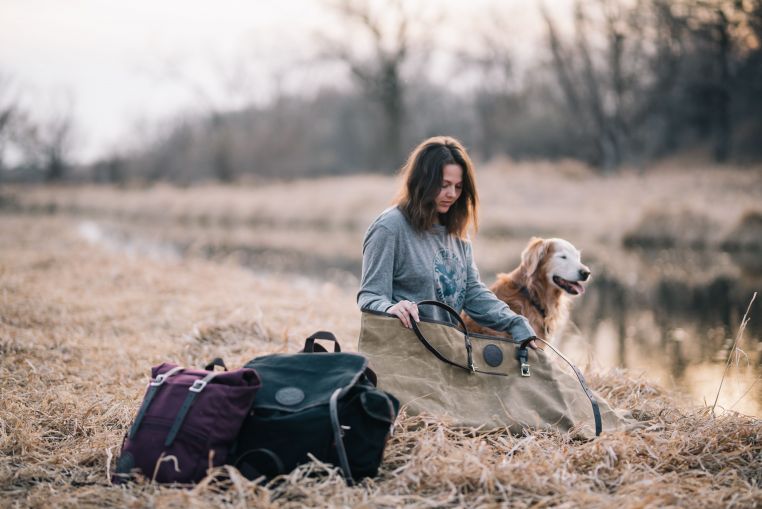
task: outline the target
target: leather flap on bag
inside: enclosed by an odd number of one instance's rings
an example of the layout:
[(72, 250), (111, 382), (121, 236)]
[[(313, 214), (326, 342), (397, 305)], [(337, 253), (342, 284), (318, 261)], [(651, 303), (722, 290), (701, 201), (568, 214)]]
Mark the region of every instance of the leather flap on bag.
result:
[(318, 355), (292, 354), (276, 354), (259, 357), (247, 363), (245, 367), (254, 369), (259, 373), (263, 383), (255, 399), (253, 406), (255, 412), (259, 409), (277, 410), (287, 412), (297, 412), (313, 406), (328, 404), (332, 394), (336, 389), (350, 387), (358, 381), (367, 367), (367, 359), (362, 355), (350, 353), (322, 353)]

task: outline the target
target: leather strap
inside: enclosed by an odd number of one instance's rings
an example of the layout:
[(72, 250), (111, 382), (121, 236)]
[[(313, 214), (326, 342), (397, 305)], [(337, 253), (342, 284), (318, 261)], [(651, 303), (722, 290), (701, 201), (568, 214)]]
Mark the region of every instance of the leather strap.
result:
[[(468, 365), (463, 365), (449, 359), (440, 352), (427, 340), (414, 320), (411, 322), (413, 330), (421, 343), (438, 359), (448, 364), (473, 372), (492, 375), (503, 376), (509, 376), (505, 373), (487, 371), (479, 369), (473, 366), (472, 348), (469, 334), (465, 323), (457, 312), (449, 306), (443, 303), (436, 301), (421, 301), (417, 305), (434, 305), (445, 310), (457, 319), (464, 331), (464, 339), (466, 346)], [(514, 343), (519, 344), (521, 343), (513, 339)]]
[(326, 340), (334, 342), (334, 352), (341, 352), (341, 348), (337, 339), (333, 333), (326, 331), (317, 331), (311, 335), (305, 340), (305, 344), (303, 352), (310, 353), (314, 353), (316, 345), (315, 344), (315, 340)]
[(134, 422), (129, 431), (128, 436), (129, 439), (133, 439), (138, 430), (153, 399), (158, 391), (160, 386), (170, 377), (182, 371), (184, 368), (178, 366), (162, 374), (157, 375), (156, 379), (152, 380), (149, 384), (149, 389), (138, 412)]
[(377, 387), (378, 383), (378, 377), (376, 373), (369, 367), (367, 367), (364, 372), (364, 374), (370, 383), (375, 387)]
[(180, 430), (186, 416), (197, 397), (205, 387), (219, 372), (209, 372), (203, 379), (195, 381), (189, 389), (188, 394), (176, 417), (164, 443), (165, 447), (171, 446)]
[(225, 370), (223, 371), (228, 371), (228, 369), (224, 362), (222, 358), (218, 357), (217, 357), (210, 361), (204, 368), (204, 370), (209, 371), (213, 371), (215, 366), (221, 367)]
[(530, 373), (528, 359), (528, 352), (526, 344), (523, 344), (517, 349), (516, 356), (519, 362), (520, 366), (521, 375), (526, 377), (530, 376)]
[(546, 346), (550, 347), (553, 351), (571, 367), (578, 379), (586, 395), (591, 403), (593, 411), (595, 424), (595, 435), (598, 436), (602, 433), (602, 420), (599, 406), (594, 395), (588, 386), (580, 370), (572, 363), (558, 350), (546, 341), (539, 338), (536, 339), (543, 342)]
[(353, 486), (353, 481), (346, 451), (343, 441), (343, 433), (338, 416), (338, 397), (342, 392), (342, 388), (337, 388), (332, 394), (329, 401), (329, 409), (335, 444), (340, 465), (342, 471), (346, 482), (348, 486)]
[[(432, 300), (425, 300), (417, 303), (417, 306), (426, 305), (432, 305), (445, 310), (458, 321), (463, 330), (465, 346), (467, 355), (467, 366), (464, 368), (474, 373), (475, 369), (473, 363), (472, 346), (467, 327), (464, 321), (457, 312), (451, 307), (441, 302)], [(444, 359), (449, 363), (461, 367), (465, 367), (447, 359), (436, 350), (423, 336), (417, 326), (415, 320), (410, 320), (419, 339), (422, 340), (425, 346), (440, 359)]]
[[(272, 478), (278, 475), (287, 473), (285, 467), (282, 461), (278, 455), (270, 449), (263, 448), (259, 448), (248, 451), (236, 460), (235, 466), (239, 469), (242, 474), (249, 479), (254, 479), (261, 476)], [(274, 469), (265, 470), (256, 466), (257, 464), (261, 466), (262, 462), (253, 458), (256, 456), (263, 456), (272, 463)]]

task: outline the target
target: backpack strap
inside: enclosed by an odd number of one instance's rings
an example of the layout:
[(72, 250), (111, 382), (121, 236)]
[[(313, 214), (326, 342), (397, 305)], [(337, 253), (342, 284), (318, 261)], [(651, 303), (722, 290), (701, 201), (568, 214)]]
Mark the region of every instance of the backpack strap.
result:
[(158, 391), (160, 386), (170, 377), (184, 370), (184, 368), (178, 366), (164, 373), (157, 375), (157, 377), (149, 383), (149, 390), (145, 397), (132, 426), (129, 431), (128, 436), (129, 439), (133, 439), (138, 430), (153, 399)]
[(315, 340), (325, 340), (334, 342), (334, 352), (342, 352), (338, 341), (334, 334), (328, 331), (317, 331), (305, 339), (305, 345), (303, 352), (307, 353), (322, 352), (327, 352), (324, 348), (318, 344), (315, 343)]
[(175, 419), (169, 432), (164, 444), (167, 447), (171, 446), (178, 433), (187, 414), (194, 402), (196, 398), (212, 379), (220, 373), (218, 372), (209, 372), (203, 379), (195, 381), (189, 389), (188, 394)]
[(346, 482), (348, 486), (353, 486), (353, 480), (346, 451), (343, 440), (343, 433), (338, 416), (338, 399), (344, 389), (338, 387), (332, 394), (329, 401), (329, 410), (336, 448), (341, 469)]
[[(248, 479), (255, 479), (262, 476), (272, 478), (287, 472), (282, 460), (274, 451), (264, 448), (259, 448), (246, 452), (235, 461), (235, 465), (244, 476)], [(268, 469), (261, 468), (263, 463), (268, 466), (268, 462), (272, 468)], [(264, 461), (259, 460), (264, 457)]]

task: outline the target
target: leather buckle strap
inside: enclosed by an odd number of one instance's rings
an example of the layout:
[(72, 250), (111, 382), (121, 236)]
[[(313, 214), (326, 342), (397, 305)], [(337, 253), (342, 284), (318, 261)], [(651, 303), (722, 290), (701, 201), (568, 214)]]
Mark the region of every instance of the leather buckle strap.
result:
[(332, 394), (329, 401), (329, 410), (336, 449), (341, 469), (348, 487), (353, 485), (353, 480), (346, 451), (343, 440), (343, 433), (338, 416), (338, 399), (344, 389), (338, 388)]
[(164, 444), (167, 447), (171, 446), (175, 439), (182, 425), (187, 414), (194, 402), (196, 398), (213, 378), (219, 374), (219, 372), (209, 372), (203, 379), (195, 381), (189, 389), (188, 394), (173, 423)]
[(473, 358), (473, 349), (472, 344), (469, 337), (466, 333), (465, 339), (465, 343), (467, 355), (467, 365), (471, 372), (475, 372), (476, 368), (474, 367)]
[(157, 375), (157, 377), (149, 383), (149, 389), (139, 410), (134, 422), (129, 431), (128, 436), (129, 439), (133, 439), (139, 428), (146, 413), (161, 385), (163, 385), (168, 378), (184, 370), (184, 368), (178, 366), (164, 373)]
[(530, 367), (528, 360), (528, 351), (526, 346), (523, 344), (517, 349), (516, 356), (520, 364), (521, 376), (526, 377), (531, 376)]

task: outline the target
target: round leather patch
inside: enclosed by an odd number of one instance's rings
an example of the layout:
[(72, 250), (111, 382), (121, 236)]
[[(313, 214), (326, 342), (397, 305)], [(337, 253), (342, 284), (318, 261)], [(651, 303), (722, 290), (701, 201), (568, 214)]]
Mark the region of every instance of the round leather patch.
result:
[(275, 398), (277, 402), (283, 405), (290, 406), (295, 405), (303, 401), (305, 397), (304, 392), (300, 389), (296, 387), (286, 387), (276, 391)]
[(489, 344), (484, 348), (483, 352), (483, 356), (485, 361), (488, 365), (492, 367), (496, 367), (500, 365), (503, 361), (503, 354), (500, 348), (493, 344)]

